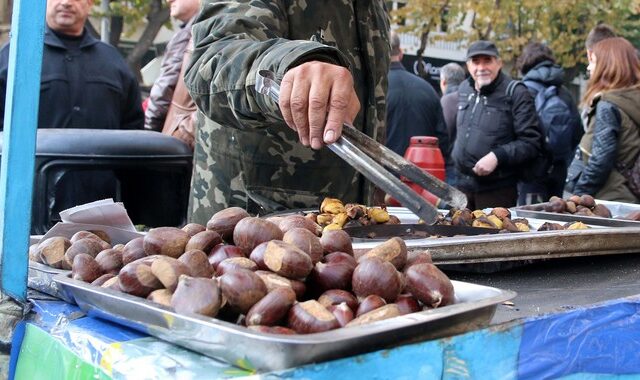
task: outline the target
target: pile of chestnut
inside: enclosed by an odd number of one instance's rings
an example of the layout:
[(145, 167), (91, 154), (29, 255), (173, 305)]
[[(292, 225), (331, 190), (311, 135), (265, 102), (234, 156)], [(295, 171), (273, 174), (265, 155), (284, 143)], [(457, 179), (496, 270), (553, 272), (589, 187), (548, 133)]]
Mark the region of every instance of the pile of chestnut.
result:
[(606, 218), (611, 218), (612, 215), (609, 209), (603, 204), (597, 204), (593, 196), (584, 194), (580, 196), (576, 195), (573, 195), (565, 199), (555, 196), (550, 197), (549, 201), (547, 202), (537, 204), (520, 206), (520, 208), (526, 210), (570, 214), (585, 216), (594, 216)]
[(213, 215), (206, 226), (191, 223), (182, 228), (164, 227), (152, 229), (143, 237), (133, 239), (125, 245), (110, 246), (108, 239), (97, 231), (80, 231), (70, 239), (56, 236), (31, 247), (30, 254), (33, 259), (61, 268), (70, 268), (74, 279), (141, 297), (171, 308), (181, 314), (199, 314), (243, 325), (257, 331), (284, 334), (303, 334), (321, 332), (347, 326), (355, 326), (454, 303), (454, 289), (450, 280), (432, 262), (428, 252), (408, 254), (404, 240), (394, 237), (368, 251), (354, 252), (350, 237), (343, 230), (326, 230), (302, 214), (270, 219), (253, 217), (240, 208), (228, 208)]
[(528, 220), (524, 218), (512, 218), (511, 212), (507, 208), (501, 207), (495, 207), (488, 214), (483, 210), (471, 210), (467, 208), (461, 209), (453, 208), (445, 215), (440, 217), (436, 224), (444, 225), (467, 226), (497, 229), (502, 230), (499, 232), (530, 232), (530, 226)]

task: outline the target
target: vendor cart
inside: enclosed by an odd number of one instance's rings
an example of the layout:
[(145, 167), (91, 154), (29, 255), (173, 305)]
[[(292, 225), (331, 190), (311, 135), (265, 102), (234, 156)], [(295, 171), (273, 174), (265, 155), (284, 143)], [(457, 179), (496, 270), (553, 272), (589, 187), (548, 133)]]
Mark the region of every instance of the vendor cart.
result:
[[(491, 316), (483, 325), (442, 334), (423, 335), (416, 341), (411, 340), (410, 328), (403, 328), (401, 345), (386, 340), (384, 347), (323, 357), (315, 361), (275, 370), (257, 368), (252, 361), (223, 362), (171, 343), (140, 331), (140, 323), (130, 318), (113, 319), (116, 309), (108, 313), (87, 295), (83, 301), (77, 292), (67, 302), (46, 297), (39, 293), (27, 294), (27, 247), (33, 182), (23, 174), (33, 172), (37, 99), (38, 75), (42, 40), (44, 2), (26, 2), (18, 0), (14, 3), (14, 24), (18, 29), (12, 36), (12, 45), (20, 47), (11, 59), (18, 70), (10, 72), (9, 89), (8, 137), (4, 142), (0, 188), (2, 283), (2, 290), (20, 302), (25, 314), (14, 330), (8, 376), (19, 379), (113, 378), (152, 379), (228, 378), (258, 375), (264, 378), (489, 378), (493, 379), (584, 378), (640, 378), (640, 348), (639, 297), (640, 243), (637, 231), (631, 229), (558, 235), (554, 231), (540, 235), (547, 245), (545, 250), (557, 254), (545, 258), (542, 251), (525, 238), (497, 238), (489, 242), (499, 249), (502, 239), (510, 240), (512, 252), (523, 246), (524, 252), (536, 254), (518, 256), (518, 260), (537, 261), (492, 274), (449, 272), (454, 279), (480, 287), (518, 292), (519, 296), (496, 304)], [(616, 235), (595, 251), (576, 251), (562, 259), (559, 243), (574, 238), (601, 239)], [(441, 249), (442, 243), (431, 243), (434, 252), (455, 252), (459, 260), (448, 260), (449, 264), (469, 264), (464, 242), (449, 240), (456, 248)], [(207, 337), (208, 330), (182, 338), (197, 341)], [(264, 362), (269, 365), (269, 357), (283, 357), (277, 352), (263, 352)], [(229, 340), (218, 350), (235, 351), (234, 341)], [(168, 312), (163, 324), (171, 326), (177, 320)], [(473, 258), (479, 260), (489, 257), (496, 261), (496, 251), (489, 251), (489, 255)], [(481, 254), (477, 243), (471, 251)], [(245, 343), (245, 353), (253, 348)], [(422, 331), (430, 326), (421, 324)]]

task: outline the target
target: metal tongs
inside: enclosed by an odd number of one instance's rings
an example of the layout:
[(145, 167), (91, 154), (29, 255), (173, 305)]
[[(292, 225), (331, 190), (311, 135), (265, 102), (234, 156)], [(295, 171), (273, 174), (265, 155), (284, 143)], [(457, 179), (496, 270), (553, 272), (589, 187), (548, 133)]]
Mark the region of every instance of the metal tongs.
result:
[[(440, 198), (444, 202), (454, 207), (461, 208), (466, 207), (467, 201), (465, 194), (428, 173), (350, 125), (345, 123), (343, 127), (343, 134), (335, 143), (328, 145), (329, 148), (363, 175), (414, 213), (426, 223), (433, 224), (437, 221), (438, 213), (437, 209), (386, 169), (384, 165), (397, 174), (406, 178)], [(257, 73), (255, 87), (257, 92), (269, 96), (277, 103), (279, 102), (280, 87), (272, 71), (262, 70)]]

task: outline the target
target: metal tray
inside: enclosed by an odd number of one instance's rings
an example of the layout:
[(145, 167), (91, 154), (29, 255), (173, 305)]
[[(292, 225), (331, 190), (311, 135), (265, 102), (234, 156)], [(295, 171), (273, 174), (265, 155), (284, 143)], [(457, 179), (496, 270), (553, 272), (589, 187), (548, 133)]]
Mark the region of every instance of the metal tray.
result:
[(59, 285), (54, 281), (54, 277), (58, 275), (67, 275), (72, 271), (66, 270), (56, 269), (40, 263), (29, 261), (28, 270), (27, 286), (30, 288), (60, 299), (69, 303), (76, 304), (72, 296), (61, 289)]
[(580, 221), (587, 224), (614, 227), (640, 227), (640, 221), (620, 219), (631, 212), (640, 210), (640, 205), (627, 203), (601, 200), (596, 199), (596, 204), (603, 204), (612, 212), (612, 218), (608, 218), (592, 216), (585, 216), (570, 214), (564, 214), (551, 212), (527, 210), (520, 207), (516, 207), (509, 209), (516, 213), (518, 217), (545, 219), (553, 221), (571, 222)]
[[(482, 263), (489, 262), (529, 260), (534, 259), (549, 259), (571, 257), (631, 253), (640, 253), (640, 227), (602, 227), (580, 230), (542, 231), (518, 233), (508, 233), (462, 237), (414, 239), (405, 241), (409, 252), (420, 251), (427, 251), (431, 253), (434, 262), (438, 264)], [(379, 244), (380, 240), (370, 242), (358, 242), (353, 244), (354, 250), (368, 250)]]
[(233, 364), (245, 361), (253, 368), (264, 371), (277, 370), (331, 359), (340, 358), (416, 341), (420, 341), (448, 336), (480, 328), (488, 325), (499, 304), (515, 297), (515, 292), (453, 280), (456, 298), (456, 304), (402, 316), (366, 325), (339, 329), (326, 332), (304, 335), (279, 335), (254, 332), (244, 327), (219, 320), (198, 315), (186, 316), (177, 314), (170, 309), (137, 297), (111, 290), (97, 287), (61, 275), (55, 277), (55, 281), (66, 291), (73, 295), (79, 306), (90, 315), (112, 321), (211, 357), (225, 360)]
[[(557, 222), (557, 220), (549, 219), (545, 217), (527, 217), (533, 232), (513, 233), (503, 233), (488, 235), (444, 237), (435, 238), (411, 239), (405, 240), (409, 252), (426, 251), (430, 252), (435, 263), (440, 264), (472, 264), (506, 262), (527, 262), (531, 260), (632, 253), (640, 253), (640, 224), (634, 222), (633, 227), (611, 227), (585, 222), (592, 228), (584, 230), (536, 231), (544, 222)], [(419, 218), (409, 210), (403, 207), (387, 207), (389, 213), (398, 217), (403, 224), (417, 223)], [(608, 206), (615, 215), (639, 209), (640, 205), (596, 200)], [(357, 252), (364, 252), (380, 244), (382, 240), (354, 238), (353, 249)], [(300, 209), (281, 213), (278, 215), (286, 215), (313, 211)], [(552, 216), (564, 214), (544, 213)], [(441, 210), (441, 213), (446, 214), (448, 210)], [(518, 217), (524, 216), (517, 211)]]

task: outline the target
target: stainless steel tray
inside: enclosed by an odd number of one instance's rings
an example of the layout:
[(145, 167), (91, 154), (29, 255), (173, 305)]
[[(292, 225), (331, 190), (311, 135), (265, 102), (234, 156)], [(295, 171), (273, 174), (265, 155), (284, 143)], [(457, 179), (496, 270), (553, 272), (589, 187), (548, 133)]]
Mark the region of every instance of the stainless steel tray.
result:
[(63, 300), (69, 303), (75, 303), (75, 302), (72, 296), (61, 289), (59, 285), (54, 281), (54, 277), (58, 275), (67, 275), (72, 271), (66, 270), (56, 269), (40, 263), (29, 261), (28, 268), (28, 279), (27, 286), (30, 288)]
[(143, 299), (112, 290), (96, 287), (61, 275), (55, 277), (55, 281), (66, 291), (73, 295), (79, 306), (89, 314), (121, 324), (211, 357), (225, 360), (233, 364), (244, 360), (253, 368), (266, 371), (283, 369), (309, 363), (350, 356), (387, 347), (457, 334), (486, 326), (490, 321), (498, 305), (516, 296), (515, 292), (453, 280), (457, 303), (444, 307), (410, 314), (366, 325), (339, 329), (326, 332), (304, 335), (279, 335), (260, 333), (216, 319), (197, 315), (187, 316), (177, 314), (169, 309)]
[[(640, 224), (636, 222), (630, 227), (612, 227), (584, 222), (593, 228), (583, 230), (535, 231), (545, 222), (558, 222), (555, 220), (546, 218), (547, 214), (552, 216), (564, 214), (545, 213), (544, 217), (527, 217), (533, 232), (513, 233), (504, 233), (488, 235), (445, 237), (438, 238), (408, 239), (405, 242), (410, 252), (426, 250), (432, 254), (433, 261), (438, 264), (473, 264), (495, 262), (518, 261), (613, 254), (640, 253)], [(389, 213), (398, 217), (403, 224), (417, 223), (419, 218), (409, 210), (403, 207), (387, 207)], [(596, 200), (610, 208), (614, 216), (637, 209), (640, 209), (640, 205)], [(381, 243), (381, 240), (353, 239), (353, 249), (360, 252), (368, 250)], [(309, 212), (313, 210), (292, 210), (279, 215)], [(524, 216), (517, 211), (518, 218)], [(440, 210), (444, 214), (448, 210)]]
[[(521, 233), (508, 233), (462, 237), (414, 239), (405, 241), (409, 252), (418, 251), (427, 251), (431, 253), (434, 262), (438, 264), (482, 263), (487, 262), (510, 261), (603, 255), (609, 254), (640, 253), (640, 227), (601, 227), (581, 230), (541, 231)], [(353, 244), (354, 250), (368, 250), (381, 243), (377, 242), (359, 242)]]
[(640, 221), (627, 220), (618, 218), (623, 217), (631, 212), (640, 210), (640, 205), (627, 203), (601, 200), (596, 199), (596, 203), (605, 205), (612, 212), (612, 218), (608, 218), (591, 216), (585, 216), (570, 214), (564, 214), (551, 212), (527, 210), (520, 207), (516, 207), (509, 209), (516, 213), (518, 217), (545, 219), (553, 221), (571, 222), (576, 221), (580, 221), (591, 225), (595, 225), (615, 227), (640, 227)]

